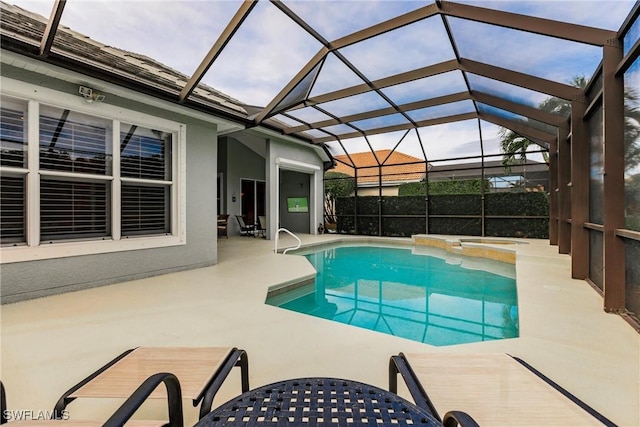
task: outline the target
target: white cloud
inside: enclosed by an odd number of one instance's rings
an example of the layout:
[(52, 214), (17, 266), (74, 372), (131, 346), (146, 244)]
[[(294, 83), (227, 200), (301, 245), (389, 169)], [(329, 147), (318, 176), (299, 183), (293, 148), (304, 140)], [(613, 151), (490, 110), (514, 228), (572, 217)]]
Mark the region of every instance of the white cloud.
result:
[(398, 113), (398, 114), (389, 115), (372, 118), (353, 122), (353, 125), (357, 126), (359, 129), (368, 130), (376, 129), (390, 126), (401, 125), (405, 125), (410, 123), (403, 115)]
[[(448, 158), (481, 155), (477, 120), (469, 120), (461, 122), (439, 125), (419, 129), (420, 138), (430, 162)], [(387, 134), (375, 135), (368, 137), (371, 146), (374, 150), (391, 149), (399, 142), (405, 131), (400, 131)], [(416, 132), (412, 130), (398, 146), (397, 151), (422, 159), (423, 155)], [(364, 138), (359, 137), (341, 141), (349, 153), (366, 152), (371, 150)], [(497, 131), (487, 130), (486, 135), (483, 127), (483, 140), (491, 145), (496, 145), (493, 141), (496, 137)], [(330, 148), (337, 154), (344, 154), (337, 143), (331, 143)], [(439, 164), (447, 164), (453, 162), (439, 162)]]
[(394, 86), (392, 86), (382, 89), (382, 92), (398, 105), (455, 93), (466, 91), (467, 89), (462, 72), (456, 70), (417, 80)]
[(224, 92), (247, 103), (264, 106), (268, 104), (273, 98), (317, 52), (321, 46), (320, 44), (269, 2), (259, 2), (217, 60), (205, 76), (203, 81)]
[(361, 42), (341, 49), (341, 53), (360, 70), (369, 80), (374, 80), (449, 60), (456, 58), (441, 20), (437, 17), (432, 17)]
[(631, 9), (635, 0), (546, 0), (524, 1), (502, 0), (459, 0), (459, 2), (516, 13), (529, 15), (544, 18), (617, 31)]
[(9, 0), (6, 2), (15, 5), (24, 9), (41, 15), (47, 18), (50, 16), (52, 9), (54, 3), (53, 0)]
[(396, 1), (372, 0), (361, 1), (353, 0), (343, 1), (325, 0), (301, 1), (285, 1), (285, 3), (294, 12), (308, 22), (326, 39), (331, 41), (360, 30), (416, 9), (432, 2), (427, 0)]
[(602, 48), (544, 36), (454, 18), (450, 20), (452, 31), (461, 55), (466, 58), (564, 83), (570, 80), (573, 76), (582, 75), (588, 78), (593, 74), (602, 57)]
[(477, 75), (469, 74), (468, 79), (472, 90), (483, 92), (492, 95), (502, 97), (506, 99), (526, 105), (536, 107), (549, 96), (548, 95), (538, 92), (533, 91), (496, 80), (494, 80)]
[(363, 83), (362, 79), (351, 70), (339, 59), (331, 52), (327, 57), (323, 66), (311, 92), (311, 97), (321, 94), (327, 93), (353, 86), (358, 85)]
[(337, 116), (342, 116), (354, 114), (365, 111), (373, 111), (379, 109), (386, 108), (391, 105), (382, 97), (375, 92), (367, 92), (362, 94), (352, 96), (325, 103), (319, 104), (319, 107)]
[(477, 120), (468, 120), (460, 122), (427, 127), (419, 129), (420, 135), (429, 161), (458, 157), (480, 155), (480, 147)]
[(437, 118), (472, 112), (475, 112), (475, 108), (473, 102), (470, 100), (464, 100), (462, 101), (454, 102), (417, 110), (409, 111), (408, 114), (414, 121), (420, 121)]
[(310, 123), (327, 120), (331, 119), (331, 117), (325, 114), (314, 108), (310, 107), (303, 108), (288, 112), (292, 116), (301, 120), (307, 123)]

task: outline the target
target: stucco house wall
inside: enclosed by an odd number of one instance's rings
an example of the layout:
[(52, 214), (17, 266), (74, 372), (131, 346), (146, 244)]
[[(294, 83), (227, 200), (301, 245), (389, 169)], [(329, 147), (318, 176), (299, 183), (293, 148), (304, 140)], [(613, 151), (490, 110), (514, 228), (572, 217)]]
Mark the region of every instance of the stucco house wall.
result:
[[(323, 173), (323, 160), (319, 152), (306, 146), (274, 136), (269, 139), (267, 147), (268, 155), (267, 172), (269, 189), (267, 204), (269, 218), (279, 218), (281, 214), (278, 201), (280, 192), (280, 170), (301, 172), (309, 175), (309, 234), (317, 234), (317, 225), (323, 221), (323, 196), (324, 192)], [(267, 236), (273, 236), (279, 225), (274, 221), (269, 221)]]
[[(358, 196), (379, 196), (380, 193), (378, 188), (366, 187), (358, 187)], [(382, 187), (382, 196), (398, 196), (399, 190), (399, 186), (395, 185), (396, 186), (388, 186)]]
[[(189, 116), (185, 108), (185, 114), (156, 107), (137, 101), (135, 92), (129, 97), (108, 93), (103, 105), (95, 105), (95, 115), (102, 115), (101, 110), (109, 109), (107, 116), (119, 111), (123, 116), (143, 114), (179, 123), (184, 126), (185, 137), (183, 147), (184, 167), (178, 172), (182, 175), (179, 184), (183, 186), (185, 206), (180, 207), (180, 215), (184, 216), (181, 243), (171, 246), (69, 256), (65, 255), (65, 244), (60, 244), (60, 253), (47, 258), (12, 262), (11, 251), (22, 250), (26, 248), (3, 247), (0, 272), (1, 302), (7, 303), (176, 271), (211, 265), (217, 263), (216, 221), (217, 135), (217, 125), (212, 121), (200, 120)], [(2, 95), (22, 96), (26, 99), (33, 99), (34, 92), (48, 92), (49, 103), (54, 103), (61, 108), (87, 108), (82, 97), (78, 96), (78, 84), (68, 81), (78, 77), (50, 66), (39, 64), (33, 68), (39, 72), (33, 72), (2, 64)], [(65, 80), (47, 76), (43, 73), (54, 75), (65, 73)]]

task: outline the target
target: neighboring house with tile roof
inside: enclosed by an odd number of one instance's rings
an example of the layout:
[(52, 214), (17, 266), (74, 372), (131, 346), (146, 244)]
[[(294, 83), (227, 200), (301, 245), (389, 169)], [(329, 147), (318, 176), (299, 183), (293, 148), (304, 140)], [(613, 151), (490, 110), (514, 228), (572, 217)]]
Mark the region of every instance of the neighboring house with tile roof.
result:
[[(355, 177), (355, 171), (353, 165), (358, 168), (357, 184), (359, 196), (375, 196), (379, 195), (378, 185), (380, 181), (379, 175), (381, 174), (382, 196), (397, 196), (400, 185), (410, 182), (419, 182), (425, 178), (425, 164), (424, 160), (401, 152), (385, 149), (372, 152), (362, 152), (345, 155), (335, 155), (336, 167), (330, 172), (339, 172)], [(384, 163), (382, 169), (377, 166)]]
[(429, 181), (459, 180), (480, 179), (484, 176), (485, 179), (489, 181), (491, 191), (511, 191), (514, 187), (521, 186), (528, 189), (544, 190), (549, 188), (548, 169), (548, 164), (528, 160), (525, 162), (517, 159), (506, 170), (502, 160), (485, 160), (485, 162), (475, 162), (441, 165), (435, 165), (429, 169)]
[[(381, 172), (382, 196), (397, 196), (400, 185), (411, 182), (419, 182), (425, 179), (425, 164), (423, 160), (403, 153), (386, 149), (384, 150), (354, 153), (349, 156), (343, 155), (334, 156), (336, 167), (330, 172), (339, 172), (355, 177), (354, 163), (358, 168), (358, 196), (378, 196), (379, 171)], [(526, 182), (526, 187), (547, 189), (549, 186), (547, 169), (549, 165), (528, 160), (525, 164), (518, 160), (506, 171), (501, 160), (490, 160), (484, 162), (484, 178), (488, 180), (493, 191), (508, 191), (520, 182)], [(470, 162), (465, 163), (438, 165), (428, 164), (429, 182), (435, 181), (481, 179), (483, 175), (483, 162)], [(381, 170), (377, 166), (381, 163), (385, 163)]]

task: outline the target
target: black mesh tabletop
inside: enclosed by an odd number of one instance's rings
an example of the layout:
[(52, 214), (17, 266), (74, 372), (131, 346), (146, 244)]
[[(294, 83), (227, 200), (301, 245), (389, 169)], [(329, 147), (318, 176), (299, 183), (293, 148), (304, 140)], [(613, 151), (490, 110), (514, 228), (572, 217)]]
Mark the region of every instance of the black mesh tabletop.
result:
[(361, 426), (442, 426), (429, 413), (395, 394), (367, 384), (343, 379), (323, 378), (303, 378), (278, 382), (249, 391), (218, 407), (199, 421), (196, 426)]

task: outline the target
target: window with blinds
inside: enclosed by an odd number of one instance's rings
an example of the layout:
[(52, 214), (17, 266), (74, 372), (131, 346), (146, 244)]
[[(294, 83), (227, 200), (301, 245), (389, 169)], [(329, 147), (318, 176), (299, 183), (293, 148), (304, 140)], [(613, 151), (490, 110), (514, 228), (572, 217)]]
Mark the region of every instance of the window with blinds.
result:
[(25, 242), (26, 238), (25, 215), (25, 177), (19, 177), (1, 176), (0, 179), (0, 241), (3, 243), (20, 243)]
[(26, 104), (2, 98), (2, 106), (0, 109), (0, 165), (4, 166), (22, 168), (26, 166), (26, 134), (25, 130)]
[(109, 190), (106, 183), (96, 182), (79, 182), (42, 178), (40, 189), (40, 215), (41, 241), (68, 239), (75, 239), (97, 237), (105, 237), (110, 235), (110, 219), (108, 214), (109, 200)]
[[(174, 168), (185, 160), (177, 158), (180, 127), (178, 123), (143, 115), (138, 116), (143, 123), (128, 123), (120, 118), (133, 115), (120, 109), (102, 110), (104, 114), (113, 114), (110, 119), (82, 112), (2, 95), (0, 109), (0, 245), (5, 246), (19, 246), (41, 247), (37, 256), (58, 257), (44, 246), (55, 242), (78, 243), (70, 246), (79, 252), (100, 253), (99, 245), (83, 245), (87, 240), (103, 240), (109, 251), (122, 248), (163, 246), (168, 243), (155, 238), (165, 236), (175, 242), (183, 223), (174, 229), (173, 213), (177, 208), (181, 191), (174, 178)], [(33, 259), (31, 254), (16, 251), (11, 254), (17, 259)], [(37, 118), (28, 122), (31, 107), (38, 111)], [(155, 236), (152, 242), (142, 240), (146, 236)], [(37, 140), (29, 141), (29, 135), (39, 135)], [(154, 129), (153, 124), (161, 125), (165, 130)], [(29, 160), (31, 153), (37, 158)], [(33, 223), (35, 230), (28, 229)]]
[(121, 178), (122, 182), (121, 193), (121, 236), (130, 236), (146, 234), (166, 234), (171, 232), (170, 222), (171, 165), (172, 134), (131, 124), (122, 123), (120, 147), (121, 153)]
[(170, 160), (171, 158), (171, 134), (164, 132), (145, 128), (123, 123), (121, 126), (121, 173), (122, 177), (156, 180), (171, 180)]
[[(105, 237), (110, 236), (110, 181), (86, 178), (86, 174), (108, 177), (110, 173), (112, 137), (112, 124), (110, 120), (58, 108), (42, 105), (40, 109), (39, 127), (40, 203), (40, 241), (51, 241)], [(52, 176), (51, 171), (55, 171), (56, 175)]]
[(40, 169), (104, 175), (110, 173), (107, 168), (111, 161), (111, 123), (107, 120), (56, 108), (42, 106), (40, 118)]
[(144, 234), (161, 234), (170, 232), (169, 209), (169, 188), (165, 186), (159, 187), (128, 185), (123, 185), (121, 190), (122, 198), (121, 229), (122, 236), (130, 236)]
[(27, 134), (26, 129), (27, 105), (25, 101), (16, 100), (3, 96), (1, 100), (0, 115), (0, 166), (2, 170), (2, 176), (0, 180), (0, 244), (11, 244), (24, 243), (26, 239), (26, 225), (25, 181), (27, 172), (26, 163)]

